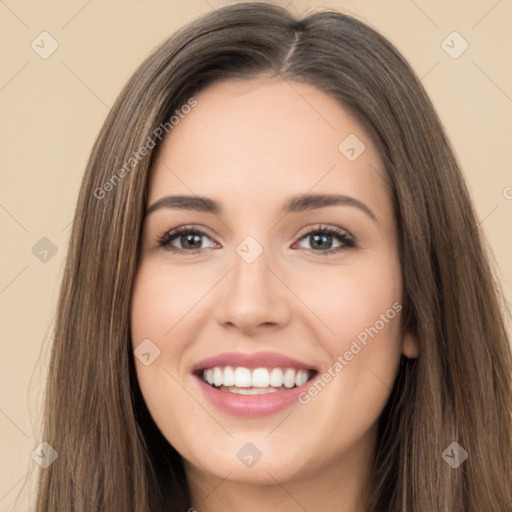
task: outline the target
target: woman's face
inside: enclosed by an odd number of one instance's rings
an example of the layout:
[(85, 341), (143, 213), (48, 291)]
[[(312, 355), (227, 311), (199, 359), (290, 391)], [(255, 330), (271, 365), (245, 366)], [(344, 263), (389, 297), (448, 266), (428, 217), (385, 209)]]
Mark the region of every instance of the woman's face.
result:
[[(391, 391), (402, 350), (409, 356), (416, 354), (415, 342), (401, 335), (402, 280), (396, 227), (389, 193), (383, 180), (384, 170), (377, 151), (364, 129), (331, 97), (310, 85), (276, 80), (215, 83), (195, 97), (197, 105), (181, 119), (163, 142), (150, 179), (147, 216), (144, 223), (142, 253), (133, 295), (131, 329), (138, 381), (150, 414), (167, 440), (183, 455), (189, 472), (242, 481), (267, 482), (299, 480), (328, 470), (346, 474), (361, 471), (375, 446), (377, 421)], [(180, 235), (171, 233), (178, 228), (185, 228)]]

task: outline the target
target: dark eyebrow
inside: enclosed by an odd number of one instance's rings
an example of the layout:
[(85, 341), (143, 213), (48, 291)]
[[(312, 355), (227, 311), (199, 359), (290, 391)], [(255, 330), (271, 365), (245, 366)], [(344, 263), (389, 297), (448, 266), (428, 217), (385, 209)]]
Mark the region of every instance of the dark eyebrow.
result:
[[(368, 215), (373, 221), (378, 222), (376, 216), (368, 206), (362, 202), (356, 199), (346, 195), (324, 194), (307, 194), (292, 197), (287, 200), (283, 208), (284, 212), (288, 213), (301, 212), (319, 208), (337, 205), (344, 205), (356, 207)], [(147, 209), (146, 214), (147, 215), (161, 208), (181, 209), (190, 210), (218, 215), (222, 213), (222, 206), (216, 201), (206, 197), (181, 195), (165, 196), (155, 202)]]
[(284, 210), (286, 212), (300, 212), (318, 208), (326, 207), (336, 205), (343, 205), (352, 206), (358, 208), (368, 215), (373, 221), (378, 222), (376, 217), (372, 210), (365, 204), (359, 200), (346, 195), (326, 194), (307, 194), (299, 196), (295, 196), (291, 198), (285, 203)]
[(205, 197), (195, 196), (178, 195), (174, 196), (165, 196), (158, 200), (149, 207), (146, 212), (147, 216), (154, 211), (161, 208), (182, 209), (208, 213), (221, 214), (222, 208), (219, 203), (211, 199)]

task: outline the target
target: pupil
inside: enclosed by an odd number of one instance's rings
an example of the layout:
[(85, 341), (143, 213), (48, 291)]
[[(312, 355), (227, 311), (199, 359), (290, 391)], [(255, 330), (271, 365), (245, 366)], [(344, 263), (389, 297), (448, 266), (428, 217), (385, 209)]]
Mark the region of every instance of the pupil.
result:
[[(201, 242), (200, 237), (202, 236), (193, 234), (191, 235), (182, 235), (182, 242), (186, 240), (186, 244), (189, 243), (192, 248), (200, 248)], [(197, 243), (198, 247), (194, 247), (194, 241)]]
[[(326, 239), (326, 238), (330, 238), (331, 235), (328, 235), (320, 234), (318, 235), (312, 235), (314, 242), (312, 245), (313, 248), (318, 247), (322, 248), (321, 242), (324, 241), (325, 243)], [(320, 238), (320, 243), (318, 243), (319, 241)]]

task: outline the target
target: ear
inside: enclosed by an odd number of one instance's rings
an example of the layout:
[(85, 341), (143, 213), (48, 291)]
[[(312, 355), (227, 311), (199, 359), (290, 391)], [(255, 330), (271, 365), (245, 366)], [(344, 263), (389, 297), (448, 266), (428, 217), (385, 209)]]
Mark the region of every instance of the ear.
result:
[(418, 338), (414, 334), (409, 331), (407, 331), (404, 335), (402, 343), (402, 351), (405, 356), (410, 359), (417, 358), (420, 352), (419, 342)]

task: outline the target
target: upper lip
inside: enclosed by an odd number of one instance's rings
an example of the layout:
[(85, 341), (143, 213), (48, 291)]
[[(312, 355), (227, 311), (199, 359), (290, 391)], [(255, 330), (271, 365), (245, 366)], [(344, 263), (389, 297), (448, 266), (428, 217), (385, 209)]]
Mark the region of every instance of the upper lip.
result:
[(219, 366), (245, 367), (251, 369), (266, 367), (275, 367), (290, 368), (312, 370), (316, 371), (316, 367), (285, 355), (273, 352), (266, 352), (262, 351), (253, 353), (241, 352), (227, 352), (204, 359), (193, 366), (192, 372), (196, 373), (202, 370)]

